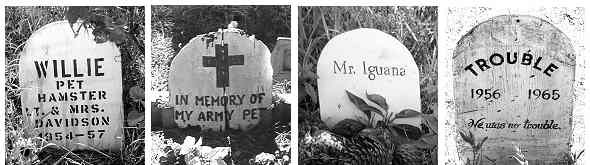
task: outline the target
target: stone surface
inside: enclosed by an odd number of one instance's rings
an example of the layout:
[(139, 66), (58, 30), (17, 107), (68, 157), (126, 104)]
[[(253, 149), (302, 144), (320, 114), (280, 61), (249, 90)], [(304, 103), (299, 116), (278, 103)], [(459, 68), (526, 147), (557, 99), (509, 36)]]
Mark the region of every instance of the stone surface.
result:
[[(323, 49), (317, 66), (318, 82), (318, 89), (321, 118), (330, 128), (343, 119), (364, 119), (368, 118), (348, 99), (346, 90), (361, 98), (370, 105), (376, 107), (380, 107), (367, 99), (366, 94), (377, 94), (384, 97), (388, 105), (388, 113), (397, 113), (404, 109), (412, 109), (420, 112), (419, 73), (417, 66), (412, 56), (405, 46), (393, 37), (379, 30), (362, 28), (343, 33), (331, 39)], [(395, 123), (403, 123), (418, 126), (421, 119), (415, 118), (397, 119)]]
[[(22, 89), (21, 98), (25, 127), (29, 136), (40, 136), (51, 142), (64, 146), (70, 149), (89, 149), (87, 146), (97, 149), (115, 151), (121, 150), (123, 120), (122, 87), (120, 52), (114, 43), (109, 42), (97, 44), (94, 40), (91, 29), (81, 28), (76, 35), (66, 20), (46, 25), (33, 33), (28, 40), (20, 58), (19, 69), (19, 84)], [(75, 24), (74, 29), (81, 25)]]
[[(453, 56), (454, 94), (454, 99), (456, 110), (456, 121), (459, 131), (471, 131), (478, 140), (489, 138), (483, 146), (484, 155), (501, 162), (510, 162), (510, 156), (514, 151), (514, 146), (518, 145), (525, 153), (527, 160), (533, 164), (559, 163), (562, 152), (568, 152), (572, 128), (573, 93), (574, 77), (575, 53), (569, 39), (559, 30), (548, 22), (535, 17), (523, 15), (505, 15), (494, 17), (476, 26), (459, 41)], [(466, 158), (471, 157), (471, 147), (458, 136), (457, 147), (461, 157)]]
[(202, 129), (210, 129), (218, 131), (226, 129), (226, 124), (230, 128), (248, 130), (259, 122), (261, 112), (266, 110), (272, 101), (272, 76), (271, 55), (267, 47), (260, 41), (252, 37), (248, 37), (235, 28), (221, 31), (195, 37), (185, 46), (181, 50), (171, 63), (171, 71), (169, 79), (170, 103), (174, 108), (174, 120), (178, 127), (196, 126)]
[(273, 76), (277, 80), (290, 80), (291, 72), (291, 42), (290, 38), (279, 37), (272, 52), (272, 58), (271, 58), (273, 70), (274, 71)]

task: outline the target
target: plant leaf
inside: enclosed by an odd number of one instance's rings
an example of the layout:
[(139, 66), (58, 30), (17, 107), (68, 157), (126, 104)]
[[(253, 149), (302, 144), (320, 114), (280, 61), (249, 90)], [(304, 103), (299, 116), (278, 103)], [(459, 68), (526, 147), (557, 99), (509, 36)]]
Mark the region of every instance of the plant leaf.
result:
[(414, 140), (411, 139), (406, 137), (406, 136), (401, 134), (397, 132), (397, 130), (392, 127), (394, 126), (391, 126), (386, 128), (389, 130), (391, 136), (390, 140), (397, 146), (398, 145), (410, 143), (414, 141)]
[(386, 112), (388, 111), (388, 105), (385, 98), (383, 96), (376, 94), (370, 94), (366, 93), (367, 98), (371, 101), (378, 105)]
[(113, 27), (113, 29), (108, 30), (109, 34), (109, 40), (117, 44), (119, 44), (123, 42), (127, 39), (127, 32), (121, 27)]
[(396, 118), (407, 118), (416, 117), (421, 115), (421, 113), (415, 110), (411, 109), (405, 109), (395, 115)]
[(472, 146), (474, 146), (473, 139), (461, 131), (459, 131), (460, 135), (464, 141), (465, 141)]
[(134, 86), (130, 88), (128, 94), (129, 92), (129, 97), (135, 100), (141, 100), (145, 99), (145, 94), (144, 89), (138, 86)]
[(304, 83), (306, 93), (311, 97), (312, 101), (312, 102), (317, 104), (318, 102), (318, 96), (316, 91), (311, 84), (307, 83)]
[(575, 160), (578, 160), (584, 152), (586, 150), (581, 150), (575, 158)]
[(381, 111), (378, 109), (369, 105), (361, 98), (353, 94), (347, 90), (346, 89), (347, 96), (348, 94), (349, 99), (357, 108), (363, 112), (370, 118), (371, 116), (371, 112), (375, 112), (377, 114), (382, 117), (384, 117), (382, 111)]
[(87, 6), (70, 6), (68, 9), (67, 13), (66, 11), (66, 17), (70, 25), (76, 23), (79, 18), (84, 19), (89, 16), (90, 12), (89, 7)]
[(182, 145), (181, 146), (180, 153), (178, 154), (182, 155), (185, 155), (189, 153), (194, 150), (195, 146), (195, 138), (191, 136), (187, 136), (184, 141)]
[(433, 133), (437, 133), (438, 129), (438, 122), (437, 118), (433, 115), (424, 115), (423, 116), (422, 115), (423, 121)]
[(230, 147), (216, 147), (204, 155), (202, 155), (211, 160), (217, 160), (225, 158), (229, 153), (231, 149)]
[(202, 146), (202, 137), (198, 138), (200, 139), (195, 143), (195, 146)]
[(401, 135), (411, 139), (416, 140), (420, 139), (422, 135), (423, 134), (421, 129), (415, 126), (407, 124), (397, 124), (392, 127)]
[(430, 135), (424, 136), (421, 138), (420, 137), (420, 141), (426, 143), (424, 144), (428, 144), (427, 148), (428, 147), (429, 148), (437, 146), (438, 142), (438, 136), (433, 134), (434, 135)]
[(477, 149), (475, 150), (480, 150), (485, 141), (489, 138), (487, 137), (485, 137), (481, 140), (483, 141), (481, 141), (477, 144), (475, 148)]

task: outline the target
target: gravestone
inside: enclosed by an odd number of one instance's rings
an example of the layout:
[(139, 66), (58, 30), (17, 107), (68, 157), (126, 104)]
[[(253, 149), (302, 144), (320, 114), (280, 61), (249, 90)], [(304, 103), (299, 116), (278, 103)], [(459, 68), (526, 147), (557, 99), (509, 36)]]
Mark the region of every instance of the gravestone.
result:
[(195, 37), (185, 46), (181, 50), (171, 63), (171, 70), (169, 78), (170, 103), (174, 108), (174, 120), (177, 126), (182, 128), (192, 126), (219, 131), (225, 130), (227, 128), (247, 130), (259, 123), (261, 113), (268, 108), (272, 100), (272, 77), (271, 54), (267, 47), (260, 41), (253, 37), (248, 37), (239, 29), (230, 28)]
[(271, 58), (273, 70), (274, 71), (273, 76), (277, 80), (290, 80), (291, 72), (291, 45), (290, 38), (280, 37), (278, 37), (274, 48), (272, 52), (272, 58)]
[(121, 151), (123, 119), (122, 88), (122, 80), (120, 54), (119, 50), (113, 42), (107, 42), (98, 44), (94, 40), (91, 29), (82, 28), (78, 31), (74, 32), (80, 24), (74, 24), (72, 29), (67, 21), (61, 21), (47, 24), (32, 34), (20, 56), (19, 71), (19, 84), (22, 89), (21, 94), (22, 111), (24, 117), (24, 126), (27, 134), (44, 138), (50, 142), (75, 150), (92, 148), (104, 150)]
[[(343, 33), (332, 38), (323, 49), (317, 65), (319, 102), (321, 118), (330, 128), (340, 121), (346, 119), (361, 119), (366, 116), (352, 103), (347, 95), (346, 90), (361, 98), (374, 107), (380, 107), (367, 99), (366, 94), (377, 94), (383, 96), (389, 107), (387, 111), (391, 113), (397, 113), (405, 109), (412, 109), (420, 112), (419, 72), (416, 64), (408, 49), (392, 36), (375, 29), (362, 28)], [(416, 118), (395, 119), (395, 123), (410, 124), (418, 127), (421, 120)]]
[[(457, 111), (456, 120), (459, 130), (465, 132), (471, 131), (478, 141), (486, 137), (490, 138), (483, 144), (483, 155), (495, 160), (500, 164), (508, 164), (515, 163), (509, 156), (516, 151), (513, 146), (517, 145), (524, 153), (530, 164), (553, 164), (560, 163), (562, 152), (568, 152), (572, 130), (573, 90), (575, 58), (575, 53), (569, 39), (559, 30), (554, 26), (546, 21), (535, 17), (522, 15), (505, 15), (495, 17), (478, 25), (461, 38), (454, 52), (453, 61), (454, 89), (454, 98)], [(471, 147), (458, 136), (458, 148), (460, 153), (465, 159), (473, 157)]]

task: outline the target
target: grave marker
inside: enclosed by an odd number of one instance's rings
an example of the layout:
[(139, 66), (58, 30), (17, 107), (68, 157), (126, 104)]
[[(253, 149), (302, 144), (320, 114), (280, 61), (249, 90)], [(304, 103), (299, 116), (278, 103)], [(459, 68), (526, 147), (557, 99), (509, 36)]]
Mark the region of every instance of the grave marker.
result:
[[(365, 116), (349, 99), (346, 93), (348, 91), (366, 100), (366, 94), (377, 94), (383, 96), (388, 104), (390, 113), (397, 113), (404, 109), (413, 109), (420, 112), (420, 101), (419, 72), (412, 56), (405, 46), (392, 36), (378, 30), (362, 28), (343, 33), (331, 39), (323, 49), (317, 66), (318, 82), (318, 88), (321, 118), (330, 128), (340, 121), (348, 118), (353, 119)], [(420, 122), (419, 118), (396, 119), (396, 123), (401, 123), (419, 126)], [(371, 102), (366, 101), (371, 106), (380, 107)]]
[[(459, 130), (464, 131), (471, 131), (477, 139), (489, 138), (483, 146), (483, 155), (497, 160), (499, 164), (511, 164), (510, 155), (515, 152), (514, 145), (518, 145), (525, 153), (526, 158), (532, 164), (551, 164), (560, 163), (562, 152), (568, 152), (572, 130), (573, 90), (574, 78), (575, 52), (568, 38), (554, 26), (546, 21), (535, 17), (522, 15), (505, 15), (495, 17), (476, 26), (458, 42), (453, 58), (454, 88), (454, 98), (457, 111), (456, 120)], [(471, 157), (471, 148), (458, 136), (458, 148), (461, 156), (465, 158)]]
[[(19, 71), (19, 84), (22, 89), (21, 96), (22, 109), (26, 133), (30, 136), (37, 136), (42, 137), (49, 141), (73, 150), (94, 148), (102, 150), (121, 151), (123, 119), (121, 62), (119, 50), (114, 43), (110, 42), (97, 44), (94, 40), (91, 29), (81, 28), (76, 35), (67, 21), (59, 21), (44, 26), (32, 34), (20, 56)], [(74, 29), (78, 29), (79, 23), (73, 25)]]
[(169, 79), (170, 103), (174, 108), (173, 121), (181, 128), (192, 126), (219, 131), (229, 128), (248, 130), (259, 122), (261, 113), (272, 103), (272, 69), (270, 61), (270, 53), (266, 46), (260, 41), (242, 34), (241, 30), (230, 28), (221, 31), (198, 36), (192, 39), (179, 53), (173, 60)]
[(291, 72), (291, 45), (290, 38), (280, 37), (279, 37), (272, 52), (272, 59), (271, 59), (273, 67), (274, 74), (272, 75), (276, 78), (274, 79), (285, 80), (290, 80)]

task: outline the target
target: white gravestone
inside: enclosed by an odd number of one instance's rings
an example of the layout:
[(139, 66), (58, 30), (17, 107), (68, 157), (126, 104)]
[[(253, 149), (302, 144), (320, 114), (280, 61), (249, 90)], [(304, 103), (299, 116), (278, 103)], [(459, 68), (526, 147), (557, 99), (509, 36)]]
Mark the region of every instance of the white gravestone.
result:
[[(90, 149), (86, 146), (102, 150), (121, 151), (123, 121), (122, 86), (121, 63), (119, 50), (113, 42), (96, 43), (91, 29), (81, 28), (76, 35), (67, 21), (61, 21), (46, 25), (33, 33), (28, 40), (20, 58), (19, 69), (19, 84), (22, 89), (21, 98), (25, 127), (29, 136), (40, 136), (51, 142), (64, 146), (70, 149)], [(74, 24), (73, 29), (77, 29), (81, 24)]]
[[(476, 26), (459, 41), (453, 56), (454, 98), (457, 110), (456, 120), (459, 130), (465, 132), (471, 131), (478, 142), (485, 137), (490, 138), (484, 143), (482, 154), (503, 164), (515, 163), (510, 156), (515, 151), (514, 146), (521, 148), (530, 164), (550, 164), (561, 163), (562, 154), (569, 151), (570, 138), (572, 134), (573, 89), (574, 79), (575, 52), (568, 38), (554, 26), (546, 21), (532, 16), (516, 15), (496, 16)], [(458, 146), (460, 155), (466, 159), (472, 157), (470, 146), (458, 136)]]
[[(397, 113), (405, 109), (412, 109), (420, 112), (419, 70), (412, 56), (405, 46), (392, 36), (378, 30), (362, 28), (343, 33), (332, 38), (323, 49), (317, 66), (319, 99), (322, 119), (330, 128), (343, 119), (357, 119), (365, 116), (348, 98), (346, 90), (366, 100), (366, 94), (377, 94), (383, 96), (389, 106), (388, 113)], [(418, 127), (421, 121), (416, 118), (406, 118), (404, 119), (396, 119), (397, 123), (410, 124)], [(379, 107), (370, 101), (366, 101), (370, 106)]]
[(227, 128), (247, 130), (256, 125), (260, 120), (260, 114), (268, 108), (272, 100), (272, 76), (271, 55), (269, 50), (261, 41), (243, 34), (237, 29), (227, 29), (222, 31), (197, 36), (181, 49), (178, 55), (173, 59), (169, 81), (170, 103), (174, 108), (174, 120), (179, 127), (196, 126), (206, 129), (210, 129), (218, 131), (225, 130), (227, 124)]

